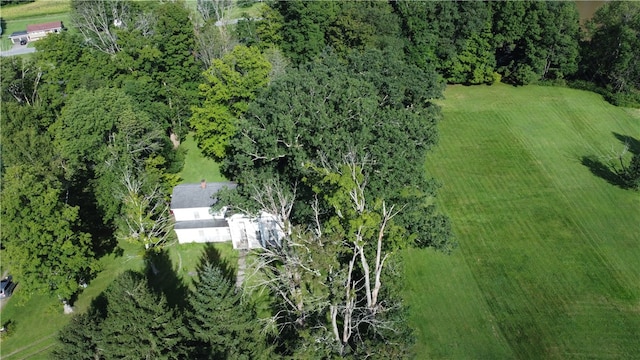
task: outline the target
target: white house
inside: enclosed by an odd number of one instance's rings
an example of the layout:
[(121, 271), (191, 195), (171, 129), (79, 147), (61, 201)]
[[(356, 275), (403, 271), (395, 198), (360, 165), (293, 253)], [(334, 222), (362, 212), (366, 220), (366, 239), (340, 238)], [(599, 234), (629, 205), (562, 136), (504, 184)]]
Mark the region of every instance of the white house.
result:
[(241, 214), (237, 214), (227, 217), (224, 209), (219, 213), (211, 213), (210, 209), (217, 201), (215, 194), (223, 188), (235, 188), (236, 184), (231, 182), (207, 183), (203, 180), (200, 184), (183, 184), (176, 186), (173, 190), (171, 205), (171, 210), (175, 220), (174, 229), (178, 238), (179, 243), (202, 242), (232, 242), (234, 249), (248, 249), (261, 248), (279, 243), (284, 234), (279, 225), (275, 216), (264, 212), (256, 217), (251, 217)]
[(173, 190), (171, 202), (171, 210), (175, 221), (174, 228), (180, 243), (195, 242), (221, 242), (232, 241), (227, 222), (224, 218), (224, 214), (211, 214), (210, 209), (217, 201), (215, 194), (223, 188), (235, 188), (236, 184), (228, 182), (224, 183), (215, 183), (207, 184), (204, 180), (199, 184), (185, 184), (177, 185)]

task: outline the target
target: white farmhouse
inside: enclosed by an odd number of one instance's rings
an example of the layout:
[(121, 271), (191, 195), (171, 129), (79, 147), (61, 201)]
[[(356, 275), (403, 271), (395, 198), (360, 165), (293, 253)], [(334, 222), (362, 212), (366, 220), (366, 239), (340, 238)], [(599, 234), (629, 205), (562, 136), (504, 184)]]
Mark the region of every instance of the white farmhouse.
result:
[(174, 229), (178, 238), (179, 243), (202, 242), (232, 242), (234, 249), (247, 249), (262, 248), (279, 243), (284, 234), (279, 225), (275, 216), (264, 212), (255, 217), (249, 217), (243, 214), (235, 214), (226, 218), (224, 208), (218, 213), (212, 213), (211, 208), (217, 201), (215, 196), (218, 191), (224, 188), (235, 188), (236, 184), (231, 182), (207, 183), (203, 180), (200, 184), (185, 184), (177, 185), (173, 190), (171, 205), (171, 210), (175, 220)]

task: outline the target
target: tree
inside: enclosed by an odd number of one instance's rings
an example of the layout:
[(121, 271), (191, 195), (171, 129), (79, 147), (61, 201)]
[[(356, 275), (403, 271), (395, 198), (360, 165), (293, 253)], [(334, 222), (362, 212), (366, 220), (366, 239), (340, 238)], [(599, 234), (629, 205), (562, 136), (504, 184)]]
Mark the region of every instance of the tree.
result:
[(107, 317), (102, 321), (100, 339), (97, 344), (105, 358), (167, 359), (180, 359), (187, 355), (182, 351), (180, 331), (182, 322), (179, 314), (168, 306), (165, 298), (151, 292), (143, 275), (132, 271), (126, 271), (115, 279), (105, 292), (107, 304)]
[(282, 333), (289, 337), (281, 340), (290, 352), (294, 346), (296, 356), (303, 354), (316, 357), (351, 356), (357, 359), (364, 355), (385, 358), (391, 354), (398, 356), (406, 355), (408, 337), (402, 338), (392, 334), (405, 334), (406, 324), (396, 323), (388, 316), (390, 312), (399, 308), (400, 304), (392, 299), (384, 285), (389, 275), (385, 265), (392, 261), (391, 254), (403, 241), (399, 239), (405, 232), (392, 221), (400, 210), (380, 200), (370, 205), (365, 195), (368, 179), (362, 171), (371, 165), (366, 158), (360, 160), (354, 152), (344, 156), (344, 162), (334, 167), (312, 167), (314, 174), (309, 179), (318, 195), (324, 197), (330, 205), (331, 216), (325, 223), (319, 219), (321, 206), (317, 200), (314, 206), (315, 222), (293, 227), (288, 216), (295, 198), (275, 184), (267, 184), (256, 188), (256, 198), (263, 210), (276, 215), (279, 224), (286, 234), (279, 244), (258, 252), (254, 267), (258, 273), (256, 285), (268, 288), (275, 300), (273, 321)]
[(4, 260), (11, 268), (13, 274), (20, 279), (22, 288), (29, 293), (51, 293), (66, 301), (81, 289), (80, 284), (87, 282), (95, 275), (96, 265), (93, 255), (90, 235), (79, 230), (80, 221), (78, 207), (67, 205), (64, 200), (66, 195), (60, 182), (41, 166), (36, 163), (27, 165), (17, 165), (7, 168), (3, 177), (2, 200), (2, 217), (3, 221), (2, 244), (6, 249)]
[(100, 358), (101, 354), (98, 343), (100, 340), (102, 323), (106, 317), (106, 307), (104, 295), (102, 294), (93, 300), (90, 307), (87, 312), (74, 315), (68, 324), (58, 333), (57, 338), (58, 343), (52, 354), (54, 359), (67, 360), (74, 360), (95, 359)]
[(195, 289), (189, 298), (189, 306), (185, 316), (185, 327), (186, 337), (193, 339), (197, 357), (203, 359), (247, 359), (268, 358), (269, 354), (265, 345), (265, 338), (261, 331), (262, 327), (253, 308), (243, 300), (242, 292), (233, 285), (218, 266), (211, 263), (205, 257), (198, 270), (199, 281), (195, 283)]
[(204, 100), (203, 106), (192, 108), (193, 113), (190, 123), (195, 131), (194, 136), (204, 154), (217, 159), (224, 159), (229, 139), (235, 135), (237, 127), (237, 119), (247, 110), (249, 102), (254, 99), (258, 91), (267, 85), (269, 79), (270, 65), (257, 48), (246, 47), (238, 44), (232, 51), (221, 59), (214, 59), (212, 65), (204, 74), (206, 83), (200, 85), (200, 92)]
[(47, 132), (47, 128), (51, 121), (48, 111), (41, 106), (26, 106), (11, 102), (6, 102), (2, 104), (2, 111), (0, 118), (2, 125), (0, 132), (0, 143), (2, 147), (2, 167), (7, 167), (15, 165), (32, 164), (51, 164), (54, 160), (53, 149), (50, 136)]
[(14, 101), (21, 104), (35, 105), (39, 102), (38, 91), (43, 72), (35, 63), (25, 60), (20, 57), (3, 57), (0, 61), (0, 70), (2, 75), (0, 81), (1, 85), (1, 97), (2, 101)]
[(596, 13), (592, 19), (587, 25), (587, 34), (582, 53), (583, 59), (584, 76), (600, 85), (608, 88), (614, 93), (630, 93), (637, 92), (640, 87), (640, 56), (637, 50), (640, 46), (640, 4), (633, 2), (613, 2), (604, 4)]
[(86, 182), (90, 182), (105, 223), (111, 222), (119, 216), (123, 199), (113, 195), (121, 193), (122, 177), (133, 171), (134, 177), (140, 177), (144, 171), (147, 160), (157, 154), (168, 145), (158, 125), (152, 121), (146, 113), (137, 109), (132, 99), (121, 90), (101, 88), (95, 91), (79, 90), (69, 99), (60, 116), (51, 128), (55, 138), (55, 146), (67, 179), (72, 182), (72, 186), (86, 186)]
[(635, 153), (632, 157), (629, 164), (625, 169), (624, 173), (624, 177), (626, 181), (628, 187), (636, 190), (640, 189), (640, 153)]
[(568, 2), (543, 2), (527, 1), (525, 2), (496, 2), (491, 4), (494, 12), (493, 26), (494, 42), (496, 49), (496, 58), (498, 69), (505, 80), (518, 84), (525, 84), (543, 79), (561, 79), (571, 75), (577, 71), (579, 31), (579, 20), (575, 4)]
[(124, 0), (102, 0), (94, 1), (74, 0), (71, 4), (71, 18), (75, 28), (81, 33), (89, 44), (98, 50), (110, 55), (113, 55), (122, 50), (119, 40), (119, 32), (128, 31), (138, 31), (144, 33), (149, 32), (152, 28), (153, 19), (148, 12), (142, 12), (139, 4)]
[(121, 177), (123, 193), (120, 195), (123, 205), (120, 229), (120, 236), (128, 241), (141, 244), (147, 249), (157, 247), (165, 244), (173, 229), (169, 206), (166, 200), (159, 184), (150, 185), (140, 178), (142, 176), (135, 173), (130, 169), (126, 169)]
[(294, 64), (301, 64), (309, 61), (321, 53), (326, 46), (325, 32), (329, 25), (335, 21), (337, 11), (340, 5), (336, 2), (312, 2), (296, 0), (294, 1), (288, 1), (274, 2), (271, 6), (279, 12), (283, 19), (282, 32), (282, 42), (278, 44)]
[[(313, 201), (313, 192), (302, 180), (309, 175), (304, 164), (317, 163), (322, 156), (330, 163), (340, 162), (345, 150), (370, 154), (372, 161), (372, 171), (381, 174), (370, 181), (371, 197), (387, 199), (401, 206), (409, 202), (417, 206), (406, 210), (406, 215), (418, 210), (435, 192), (435, 186), (425, 178), (425, 170), (418, 164), (425, 164), (426, 151), (437, 141), (436, 124), (439, 118), (439, 109), (430, 101), (440, 95), (441, 86), (434, 75), (420, 71), (417, 67), (406, 64), (397, 53), (369, 50), (364, 53), (354, 53), (346, 66), (335, 56), (329, 55), (320, 61), (298, 69), (292, 69), (271, 84), (250, 106), (239, 126), (241, 130), (231, 141), (229, 155), (223, 165), (228, 177), (247, 187), (239, 189), (248, 197), (252, 184), (274, 179), (290, 184), (297, 184), (301, 200), (292, 213), (294, 221), (306, 222), (312, 211), (308, 205)], [(417, 235), (428, 243), (426, 234)]]

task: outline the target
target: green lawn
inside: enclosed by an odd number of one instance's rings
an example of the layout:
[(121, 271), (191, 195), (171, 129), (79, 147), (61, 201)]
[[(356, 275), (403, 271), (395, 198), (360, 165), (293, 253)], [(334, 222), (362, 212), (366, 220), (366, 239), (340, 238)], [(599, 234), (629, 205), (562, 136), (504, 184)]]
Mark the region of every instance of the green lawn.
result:
[(180, 148), (185, 151), (185, 163), (182, 172), (179, 174), (183, 183), (198, 183), (203, 179), (209, 182), (213, 182), (228, 181), (220, 173), (219, 168), (219, 164), (212, 160), (204, 157), (198, 148), (192, 134), (189, 134), (186, 140), (180, 144)]
[(581, 161), (584, 156), (604, 156), (623, 146), (616, 134), (640, 139), (640, 112), (613, 107), (596, 94), (564, 88), (495, 85), (490, 87), (449, 86), (442, 102), (444, 117), (440, 127), (440, 144), (428, 159), (429, 173), (444, 183), (440, 193), (440, 202), (451, 217), (460, 246), (451, 257), (425, 250), (406, 254), (407, 301), (418, 337), (417, 352), (420, 358), (477, 359), (508, 359), (635, 358), (640, 352), (640, 194), (621, 189), (594, 174)]
[(0, 16), (5, 20), (14, 20), (28, 18), (32, 18), (51, 15), (68, 13), (70, 9), (71, 0), (35, 0), (37, 1), (18, 5), (5, 5), (0, 7)]

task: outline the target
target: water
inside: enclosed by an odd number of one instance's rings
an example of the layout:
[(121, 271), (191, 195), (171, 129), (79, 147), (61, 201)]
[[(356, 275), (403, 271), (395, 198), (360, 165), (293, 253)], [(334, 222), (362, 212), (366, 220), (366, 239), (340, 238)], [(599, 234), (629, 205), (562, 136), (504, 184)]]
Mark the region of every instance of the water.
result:
[(580, 16), (580, 20), (581, 24), (582, 24), (591, 18), (594, 14), (606, 1), (586, 1), (576, 1), (577, 6)]

